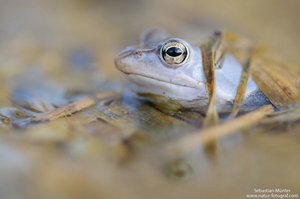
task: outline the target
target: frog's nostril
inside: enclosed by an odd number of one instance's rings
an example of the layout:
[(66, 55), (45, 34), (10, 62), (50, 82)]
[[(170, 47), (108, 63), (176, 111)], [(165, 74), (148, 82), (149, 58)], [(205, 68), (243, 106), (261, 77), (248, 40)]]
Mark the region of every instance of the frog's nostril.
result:
[(137, 58), (142, 57), (143, 54), (142, 51), (138, 50), (137, 49), (134, 53), (134, 54)]

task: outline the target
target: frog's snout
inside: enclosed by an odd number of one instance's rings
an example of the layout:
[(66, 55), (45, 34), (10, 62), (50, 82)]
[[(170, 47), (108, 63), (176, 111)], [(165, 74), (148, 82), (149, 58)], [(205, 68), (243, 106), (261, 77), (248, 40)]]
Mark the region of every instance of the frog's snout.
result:
[(140, 63), (140, 59), (142, 58), (144, 54), (142, 50), (134, 48), (135, 47), (128, 47), (119, 53), (115, 59), (115, 64), (117, 68), (121, 71), (125, 73), (129, 73)]
[(128, 47), (123, 50), (118, 54), (116, 59), (121, 59), (126, 57), (130, 55), (135, 52), (136, 49), (133, 47)]
[(123, 50), (115, 57), (114, 61), (117, 68), (119, 70), (125, 73), (126, 73), (129, 65), (130, 65), (129, 60), (130, 55), (132, 55), (135, 51), (136, 50), (132, 47), (129, 47)]

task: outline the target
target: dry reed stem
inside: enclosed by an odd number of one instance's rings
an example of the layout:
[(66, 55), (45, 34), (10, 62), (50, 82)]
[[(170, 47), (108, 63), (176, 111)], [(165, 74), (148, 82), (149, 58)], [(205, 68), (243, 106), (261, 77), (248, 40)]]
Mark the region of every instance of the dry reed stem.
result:
[(104, 93), (100, 93), (96, 94), (96, 97), (86, 97), (61, 108), (57, 108), (56, 110), (48, 112), (43, 114), (39, 117), (33, 119), (29, 122), (40, 122), (51, 121), (59, 118), (62, 117), (68, 116), (77, 112), (81, 111), (94, 105), (99, 101), (116, 99), (120, 96), (118, 93), (108, 92), (102, 92)]
[(178, 152), (182, 152), (185, 153), (190, 151), (201, 144), (204, 145), (208, 144), (217, 139), (236, 133), (242, 129), (248, 128), (258, 123), (263, 118), (272, 113), (274, 110), (272, 105), (267, 105), (257, 110), (244, 115), (237, 118), (218, 125), (207, 128), (189, 136), (183, 138), (173, 143), (168, 146), (170, 150), (180, 147)]
[(240, 110), (240, 108), (242, 105), (243, 104), (245, 95), (249, 80), (251, 67), (251, 58), (249, 58), (244, 66), (243, 65), (243, 70), (241, 75), (240, 80), (235, 98), (233, 106), (232, 112), (231, 112), (229, 117), (236, 117), (236, 116)]
[(203, 127), (205, 127), (217, 124), (219, 120), (218, 115), (216, 104), (216, 98), (215, 93), (216, 85), (215, 70), (215, 66), (216, 46), (220, 41), (220, 35), (215, 35), (215, 37), (211, 38), (207, 43), (202, 45), (201, 48), (202, 55), (203, 61), (203, 67), (206, 79), (206, 86), (208, 93), (209, 99), (208, 108), (206, 112), (206, 115), (203, 122)]

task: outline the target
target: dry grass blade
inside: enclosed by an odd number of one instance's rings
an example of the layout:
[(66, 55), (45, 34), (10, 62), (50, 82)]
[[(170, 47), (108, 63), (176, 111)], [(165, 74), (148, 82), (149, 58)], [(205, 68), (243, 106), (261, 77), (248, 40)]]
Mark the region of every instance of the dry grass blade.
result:
[(215, 32), (215, 41), (216, 41), (214, 46), (215, 50), (215, 63), (217, 67), (218, 68), (222, 68), (225, 56), (228, 50), (227, 43), (225, 39), (225, 32), (223, 31), (221, 32)]
[(275, 112), (275, 113), (271, 115), (267, 118), (262, 121), (263, 124), (286, 123), (293, 123), (299, 121), (300, 121), (300, 107), (293, 107), (286, 110), (278, 112)]
[(45, 113), (39, 117), (33, 119), (32, 118), (30, 122), (42, 122), (49, 121), (53, 120), (70, 115), (83, 110), (84, 109), (88, 108), (94, 105), (99, 101), (106, 100), (111, 100), (116, 98), (120, 96), (118, 93), (106, 92), (108, 93), (100, 93), (95, 96), (97, 97), (87, 97), (74, 102), (74, 103), (68, 105), (57, 109), (53, 111)]
[(215, 73), (215, 65), (216, 45), (219, 40), (220, 35), (215, 35), (215, 37), (211, 38), (211, 40), (205, 44), (201, 46), (202, 56), (203, 62), (203, 66), (206, 79), (206, 85), (208, 93), (209, 99), (208, 110), (207, 108), (206, 116), (203, 122), (204, 127), (216, 124), (218, 123), (218, 116), (216, 104), (215, 90), (216, 86)]
[(215, 96), (213, 95), (210, 100), (206, 114), (206, 115), (203, 121), (203, 126), (204, 128), (209, 126), (216, 125), (219, 121), (218, 113), (217, 112)]
[(300, 103), (300, 93), (297, 87), (297, 75), (292, 74), (286, 69), (287, 67), (280, 63), (265, 57), (257, 57), (254, 61), (252, 68), (252, 74), (253, 78), (259, 87), (269, 100), (279, 109), (288, 105)]
[(239, 84), (237, 90), (237, 91), (234, 102), (232, 111), (229, 117), (233, 118), (234, 117), (237, 115), (243, 102), (246, 90), (248, 85), (248, 81), (250, 76), (251, 62), (251, 58), (249, 58), (246, 63), (243, 67), (243, 70), (241, 75)]
[(48, 112), (39, 117), (33, 119), (31, 122), (41, 122), (54, 120), (58, 118), (67, 116), (79, 111), (80, 111), (91, 106), (95, 104), (97, 102), (92, 98), (83, 98), (85, 99), (81, 99), (73, 103), (63, 107), (59, 108), (58, 108), (53, 111)]
[(181, 139), (174, 143), (170, 144), (169, 149), (177, 149), (180, 147), (176, 152), (181, 152), (186, 153), (192, 150), (201, 144), (205, 146), (206, 144), (219, 138), (221, 138), (238, 132), (239, 130), (247, 128), (259, 123), (261, 120), (274, 111), (272, 105), (267, 105), (257, 110), (244, 115), (237, 118), (233, 120), (228, 121), (222, 124), (208, 128), (194, 134)]
[[(297, 88), (297, 79), (299, 79), (299, 74), (293, 73), (291, 72), (293, 67), (285, 64), (276, 57), (269, 49), (264, 46), (258, 46), (252, 51), (251, 62), (251, 76), (260, 89), (263, 93), (271, 102), (276, 108), (280, 109), (285, 108), (289, 105), (294, 104), (300, 104), (300, 92)], [(225, 38), (228, 43), (230, 52), (238, 59), (240, 63), (245, 63), (249, 56), (249, 51), (255, 47), (248, 40), (233, 33), (226, 32)]]

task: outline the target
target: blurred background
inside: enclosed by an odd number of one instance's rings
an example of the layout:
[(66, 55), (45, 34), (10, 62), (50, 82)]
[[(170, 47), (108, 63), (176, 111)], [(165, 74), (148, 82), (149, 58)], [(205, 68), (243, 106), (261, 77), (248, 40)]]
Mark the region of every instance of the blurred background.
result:
[[(300, 0), (248, 0), (244, 1), (232, 0), (122, 0), (0, 0), (0, 106), (10, 106), (10, 89), (18, 80), (20, 75), (36, 70), (42, 73), (62, 87), (74, 90), (79, 89), (92, 91), (103, 86), (100, 80), (112, 81), (108, 86), (118, 90), (120, 81), (125, 81), (123, 75), (115, 69), (113, 59), (118, 52), (127, 46), (138, 43), (140, 33), (149, 28), (158, 27), (166, 30), (174, 35), (196, 42), (205, 34), (221, 29), (235, 32), (249, 38), (254, 42), (270, 46), (286, 63), (294, 66), (293, 70), (300, 74), (300, 22)], [(263, 133), (245, 140), (241, 137), (236, 137), (237, 142), (228, 142), (221, 148), (220, 157), (211, 163), (204, 154), (190, 159), (196, 164), (192, 177), (181, 180), (170, 180), (161, 169), (166, 161), (156, 150), (143, 147), (132, 163), (120, 165), (118, 159), (124, 155), (123, 148), (115, 145), (112, 150), (103, 149), (102, 142), (92, 137), (78, 124), (67, 128), (61, 121), (36, 129), (23, 131), (0, 128), (0, 199), (21, 198), (131, 198), (246, 198), (246, 193), (252, 193), (254, 188), (289, 188), (291, 192), (300, 194), (300, 183), (299, 168), (300, 164), (299, 127), (294, 127), (290, 134), (288, 128), (283, 129), (277, 134)], [(189, 170), (189, 166), (180, 164), (185, 170)], [(37, 132), (46, 132), (41, 135)]]
[(37, 44), (39, 48), (45, 47), (51, 50), (66, 52), (71, 49), (78, 48), (86, 48), (91, 49), (97, 58), (97, 66), (102, 66), (104, 71), (110, 75), (119, 75), (114, 68), (111, 60), (120, 49), (138, 42), (139, 34), (148, 28), (157, 27), (163, 28), (175, 35), (181, 36), (193, 41), (200, 37), (203, 31), (211, 32), (217, 29), (224, 29), (242, 34), (255, 41), (270, 45), (287, 60), (298, 65), (300, 61), (298, 54), (300, 43), (299, 33), (300, 29), (298, 9), (300, 3), (296, 0), (283, 1), (279, 0), (269, 0), (261, 1), (257, 0), (247, 1), (229, 0), (225, 2), (221, 0), (203, 1), (193, 1), (155, 0), (151, 1), (141, 0), (112, 1), (90, 0), (64, 0), (60, 1), (52, 0), (37, 1), (33, 0), (20, 1), (16, 0), (1, 0), (0, 22), (1, 26), (0, 33), (1, 51), (8, 50), (6, 45), (21, 45), (25, 48), (26, 44), (31, 45)]

